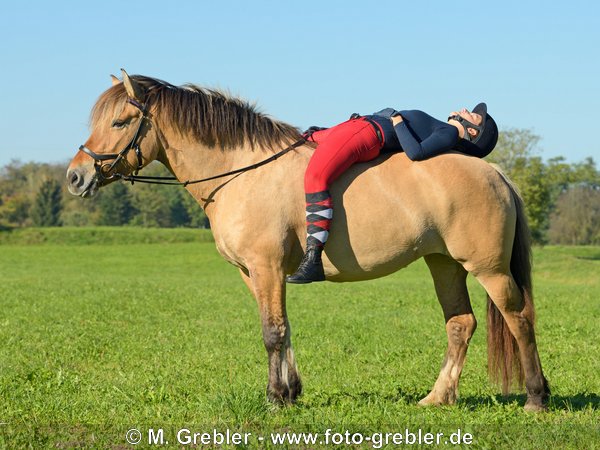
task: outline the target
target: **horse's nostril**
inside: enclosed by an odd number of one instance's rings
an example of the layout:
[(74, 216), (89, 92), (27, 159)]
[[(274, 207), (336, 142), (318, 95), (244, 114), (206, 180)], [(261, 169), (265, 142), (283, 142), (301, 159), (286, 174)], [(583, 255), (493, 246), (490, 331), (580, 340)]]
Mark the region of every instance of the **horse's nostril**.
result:
[(69, 181), (72, 186), (78, 186), (81, 184), (82, 178), (77, 172), (76, 170), (72, 170), (69, 174)]

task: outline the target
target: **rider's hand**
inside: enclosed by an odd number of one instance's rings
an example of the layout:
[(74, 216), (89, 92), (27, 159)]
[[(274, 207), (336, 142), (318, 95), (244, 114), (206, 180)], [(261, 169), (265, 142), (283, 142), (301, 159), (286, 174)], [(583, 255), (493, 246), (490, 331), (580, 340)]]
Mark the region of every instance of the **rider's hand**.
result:
[(398, 124), (399, 123), (403, 122), (403, 119), (401, 115), (399, 113), (391, 118), (392, 122), (392, 123), (394, 126)]
[(311, 137), (313, 133), (319, 131), (327, 129), (327, 128), (324, 127), (312, 126), (302, 133), (303, 138), (307, 140)]

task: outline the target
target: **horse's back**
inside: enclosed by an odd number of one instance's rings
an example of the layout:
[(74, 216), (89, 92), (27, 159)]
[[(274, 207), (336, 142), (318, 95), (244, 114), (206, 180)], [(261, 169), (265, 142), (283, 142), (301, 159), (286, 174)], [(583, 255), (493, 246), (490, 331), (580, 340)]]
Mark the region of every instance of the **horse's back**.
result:
[(355, 165), (335, 183), (332, 189), (334, 200), (334, 218), (330, 239), (326, 247), (325, 267), (328, 278), (334, 281), (347, 281), (376, 278), (393, 272), (428, 254), (439, 253), (448, 255), (460, 262), (470, 271), (486, 260), (503, 265), (511, 250), (514, 230), (515, 212), (510, 190), (498, 172), (485, 161), (459, 154), (446, 154), (424, 161), (412, 162), (403, 154), (392, 154), (368, 163)]

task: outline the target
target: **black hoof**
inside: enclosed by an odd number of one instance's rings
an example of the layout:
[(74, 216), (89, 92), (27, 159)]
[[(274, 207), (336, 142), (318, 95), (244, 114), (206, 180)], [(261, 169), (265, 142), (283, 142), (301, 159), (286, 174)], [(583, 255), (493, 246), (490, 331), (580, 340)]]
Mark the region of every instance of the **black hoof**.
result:
[(271, 386), (267, 386), (267, 399), (272, 403), (278, 405), (293, 405), (302, 392), (302, 385), (299, 379), (290, 380), (290, 386), (288, 386), (281, 384), (275, 387)]

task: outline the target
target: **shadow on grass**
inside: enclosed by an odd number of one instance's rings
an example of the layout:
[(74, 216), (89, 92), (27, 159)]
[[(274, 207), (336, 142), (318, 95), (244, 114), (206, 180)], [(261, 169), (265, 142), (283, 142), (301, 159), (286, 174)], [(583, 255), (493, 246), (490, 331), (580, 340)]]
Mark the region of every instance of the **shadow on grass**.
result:
[[(379, 392), (332, 392), (321, 395), (317, 398), (311, 399), (312, 406), (332, 406), (349, 401), (354, 401), (360, 403), (388, 402), (401, 403), (408, 405), (417, 405), (420, 400), (426, 396), (429, 392), (408, 392), (398, 388), (395, 393), (383, 395)], [(600, 396), (593, 393), (580, 393), (570, 396), (551, 395), (549, 401), (548, 406), (550, 410), (578, 411), (587, 409), (600, 410)], [(523, 407), (526, 401), (526, 394), (511, 394), (504, 396), (499, 394), (491, 396), (480, 396), (460, 397), (457, 403), (470, 409), (475, 409), (483, 407), (491, 407), (501, 405), (508, 405), (516, 403)]]
[[(583, 393), (579, 393), (571, 396), (563, 396), (551, 395), (548, 404), (549, 410), (559, 410), (576, 411), (588, 409), (596, 410), (600, 410), (600, 398), (597, 394)], [(484, 397), (477, 396), (469, 397), (463, 397), (458, 402), (473, 409), (483, 406), (506, 405), (517, 402), (520, 406), (524, 406), (526, 399), (526, 394), (511, 394), (505, 396), (499, 395)]]
[(571, 396), (550, 396), (550, 407), (554, 409), (579, 410), (590, 408), (594, 410), (600, 410), (600, 396), (593, 393), (581, 393)]
[(577, 256), (574, 258), (581, 260), (596, 261), (600, 261), (600, 253), (597, 254), (581, 256)]
[(384, 394), (378, 391), (346, 392), (340, 391), (321, 393), (315, 397), (310, 399), (311, 406), (324, 407), (334, 406), (351, 401), (355, 403), (366, 403), (370, 404), (379, 403), (390, 403), (417, 404), (419, 400), (426, 396), (428, 392), (415, 393), (417, 392), (407, 392), (399, 388), (395, 391), (397, 392)]

